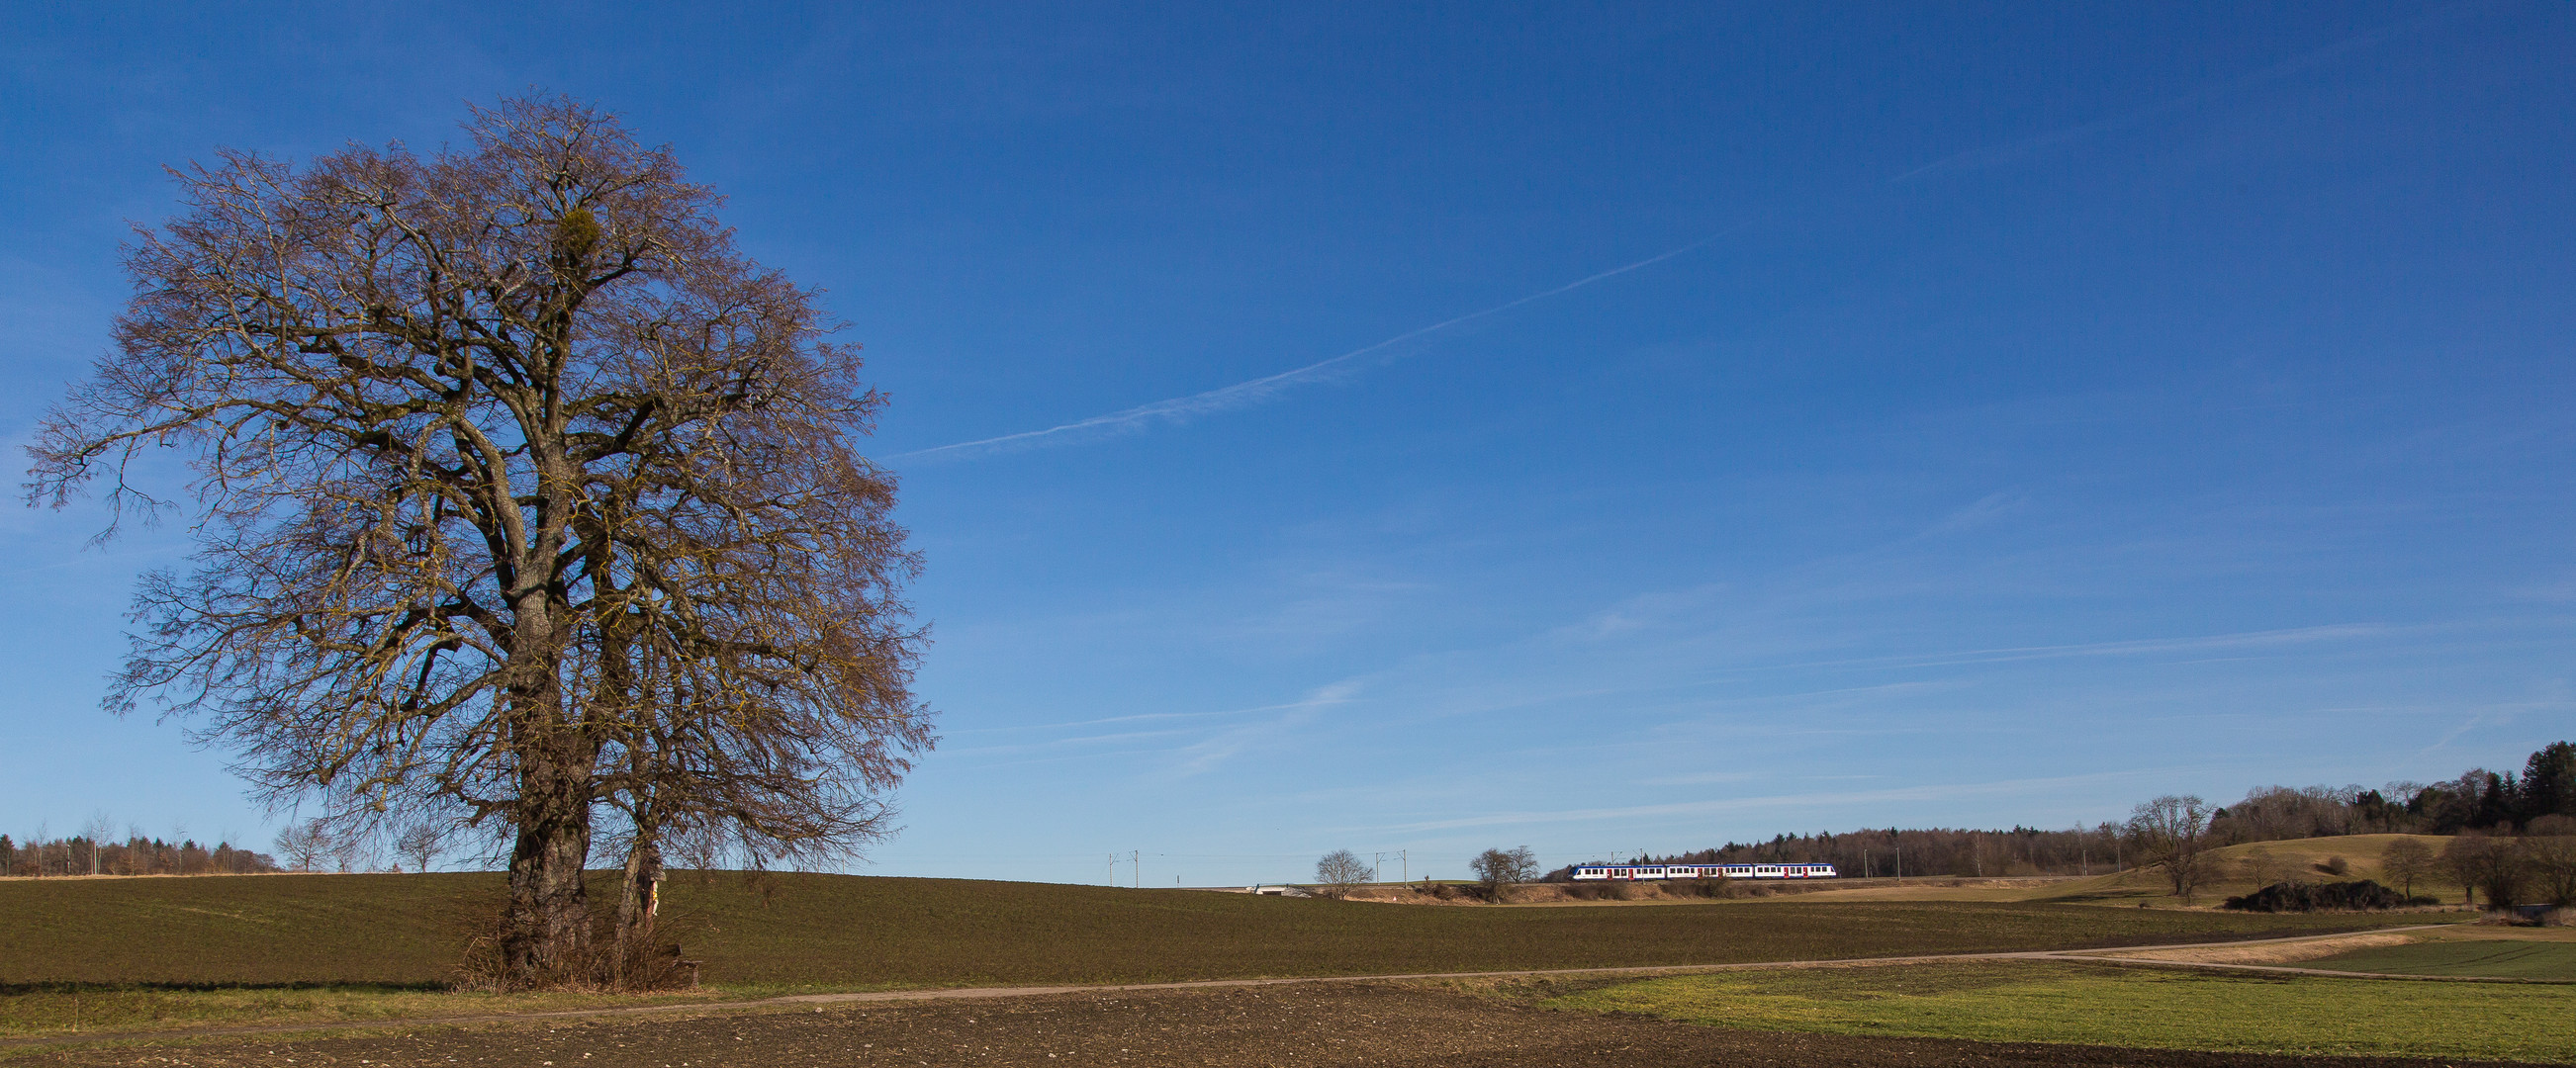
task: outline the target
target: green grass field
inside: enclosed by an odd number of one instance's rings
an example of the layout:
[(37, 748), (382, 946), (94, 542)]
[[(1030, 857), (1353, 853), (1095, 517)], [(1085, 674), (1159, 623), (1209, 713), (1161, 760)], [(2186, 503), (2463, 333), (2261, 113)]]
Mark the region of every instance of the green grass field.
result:
[(2286, 1054), (2393, 1055), (2557, 1062), (2576, 1061), (2576, 987), (2230, 975), (2041, 962), (1970, 963), (1751, 972), (1644, 980), (1550, 999), (1552, 1007), (1593, 1011), (1632, 1011), (1728, 1028), (1876, 1036), (1905, 1036)]
[(2576, 980), (2576, 943), (2487, 940), (2424, 941), (2408, 945), (2367, 949), (2320, 959), (2300, 962), (2296, 966), (2346, 971), (2439, 976), (2482, 976), (2531, 979)]
[(497, 995), (372, 984), (216, 985), (190, 988), (148, 984), (0, 984), (0, 1038), (106, 1034), (254, 1024), (296, 1026), (722, 1000), (724, 994), (714, 991), (649, 997), (579, 994), (531, 994)]

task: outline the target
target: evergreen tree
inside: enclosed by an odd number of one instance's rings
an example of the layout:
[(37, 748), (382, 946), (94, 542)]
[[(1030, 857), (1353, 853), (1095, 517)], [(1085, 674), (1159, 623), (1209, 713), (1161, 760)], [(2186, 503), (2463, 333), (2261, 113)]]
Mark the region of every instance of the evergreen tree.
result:
[(2520, 816), (2524, 823), (2551, 815), (2576, 817), (2576, 745), (2562, 739), (2531, 754), (2520, 784)]

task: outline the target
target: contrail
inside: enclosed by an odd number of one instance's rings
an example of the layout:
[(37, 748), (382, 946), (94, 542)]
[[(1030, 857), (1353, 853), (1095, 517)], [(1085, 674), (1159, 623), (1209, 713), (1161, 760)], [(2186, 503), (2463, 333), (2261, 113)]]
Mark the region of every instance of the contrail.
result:
[(2108, 117), (2056, 129), (2002, 145), (1964, 151), (1907, 171), (1888, 180), (1892, 185), (1928, 175), (1995, 166), (2020, 161), (2050, 149), (2098, 134), (2118, 130), (2324, 64), (2405, 33), (2409, 33), (2452, 17), (2472, 5), (2470, 0), (2462, 0), (2418, 16), (2393, 22), (2300, 54), (2255, 71)]
[[(1305, 366), (1195, 394), (1168, 399), (1051, 427), (895, 454), (887, 459), (954, 458), (1039, 446), (1088, 431), (1112, 433), (1133, 432), (1158, 419), (1176, 422), (1257, 402), (1288, 387), (1320, 376), (1330, 369), (1402, 343), (1564, 293), (1680, 256), (1743, 228), (1739, 225), (1665, 252), (1498, 305), (1438, 322)], [(2014, 162), (2064, 144), (2115, 130), (2318, 65), (2452, 16), (2474, 5), (2472, 0), (2461, 0), (2413, 18), (2401, 20), (2340, 40), (2247, 74), (2106, 118), (2052, 130), (2011, 143), (1958, 153), (1900, 173), (1885, 182), (1898, 186), (1924, 176)]]
[(1048, 428), (894, 454), (889, 460), (969, 455), (1033, 447), (1052, 439), (1087, 431), (1124, 432), (1138, 429), (1155, 420), (1179, 421), (1256, 402), (1288, 387), (1317, 377), (1332, 368), (1395, 345), (1565, 293), (1688, 253), (1742, 228), (1742, 223), (1660, 254), (1593, 274), (1566, 284), (1432, 324), (1298, 368), (1186, 396), (1172, 398)]

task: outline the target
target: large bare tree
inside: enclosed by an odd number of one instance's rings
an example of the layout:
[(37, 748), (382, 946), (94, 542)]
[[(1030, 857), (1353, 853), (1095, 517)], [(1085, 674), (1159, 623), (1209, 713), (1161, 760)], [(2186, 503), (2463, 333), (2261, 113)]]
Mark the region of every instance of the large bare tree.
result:
[(2196, 795), (2165, 795), (2135, 806), (2125, 834), (2136, 847), (2142, 865), (2161, 865), (2175, 896), (2191, 903), (2199, 886), (2210, 874), (2208, 830), (2211, 812), (2208, 803)]
[(444, 806), (511, 839), (501, 959), (512, 983), (581, 981), (590, 920), (581, 877), (599, 804), (628, 814), (630, 855), (673, 825), (726, 836), (756, 852), (813, 855), (851, 847), (884, 830), (883, 797), (931, 742), (928, 715), (908, 689), (921, 640), (899, 591), (918, 565), (890, 517), (895, 483), (857, 449), (884, 399), (859, 381), (856, 347), (835, 343), (811, 293), (741, 257), (714, 216), (715, 194), (685, 180), (668, 150), (641, 148), (611, 115), (569, 101), (527, 98), (472, 112), (470, 146), (432, 154), (353, 147), (298, 166), (246, 152), (176, 173), (186, 210), (162, 228), (141, 230), (126, 255), (138, 292), (115, 328), (116, 351), (48, 417), (34, 446), (30, 499), (58, 504), (100, 481), (115, 515), (168, 508), (135, 465), (158, 446), (191, 455), (199, 547), (187, 570), (147, 576), (136, 599), (141, 632), (108, 700), (121, 711), (146, 701), (203, 717), (198, 733), (242, 752), (241, 767), (273, 801), (316, 797), (346, 821)]

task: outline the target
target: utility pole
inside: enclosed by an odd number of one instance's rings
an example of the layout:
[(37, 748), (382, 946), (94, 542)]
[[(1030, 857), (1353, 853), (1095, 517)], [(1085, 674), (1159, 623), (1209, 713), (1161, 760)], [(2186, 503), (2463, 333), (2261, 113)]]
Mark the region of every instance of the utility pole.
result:
[(1895, 857), (1896, 881), (1901, 885), (1902, 878), (1901, 845), (1895, 847)]
[(1108, 876), (1106, 881), (1106, 885), (1114, 886), (1114, 874), (1116, 859), (1114, 853), (1108, 854)]
[(1400, 864), (1403, 869), (1403, 881), (1409, 882), (1409, 850), (1399, 850)]
[(1135, 888), (1141, 889), (1141, 852), (1131, 850), (1131, 867)]

